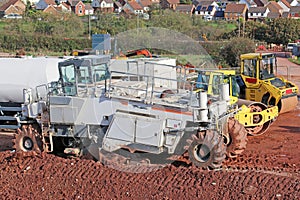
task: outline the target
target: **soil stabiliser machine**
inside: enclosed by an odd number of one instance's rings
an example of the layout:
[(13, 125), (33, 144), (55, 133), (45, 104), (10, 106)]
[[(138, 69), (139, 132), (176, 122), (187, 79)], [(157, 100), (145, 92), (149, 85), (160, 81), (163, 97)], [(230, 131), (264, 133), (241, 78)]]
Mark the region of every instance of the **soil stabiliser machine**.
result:
[[(218, 92), (211, 94), (204, 90), (195, 89), (195, 85), (205, 83), (187, 81), (185, 70), (172, 65), (159, 64), (153, 59), (145, 60), (141, 63), (134, 61), (119, 70), (114, 71), (110, 66), (110, 57), (97, 55), (70, 59), (60, 62), (58, 66), (59, 76), (59, 81), (48, 84), (48, 91), (47, 100), (42, 101), (38, 99), (35, 103), (43, 105), (34, 121), (23, 122), (18, 130), (13, 144), (17, 152), (22, 155), (35, 154), (41, 152), (62, 152), (73, 155), (78, 155), (87, 150), (96, 158), (105, 163), (113, 163), (117, 161), (123, 164), (136, 163), (159, 163), (163, 160), (180, 159), (200, 167), (209, 168), (219, 168), (226, 156), (234, 157), (243, 152), (247, 142), (247, 132), (235, 117), (239, 110), (237, 106), (230, 103), (229, 86), (222, 81), (214, 86)], [(33, 95), (27, 92), (24, 98), (29, 99)]]
[(241, 72), (238, 77), (237, 81), (240, 87), (240, 98), (243, 99), (252, 101), (261, 102), (268, 106), (277, 105), (280, 113), (288, 112), (296, 108), (298, 102), (297, 95), (298, 91), (298, 87), (293, 83), (282, 78), (276, 77), (274, 73), (276, 69), (276, 57), (271, 53), (249, 53), (247, 54), (243, 54), (240, 56), (241, 60)]

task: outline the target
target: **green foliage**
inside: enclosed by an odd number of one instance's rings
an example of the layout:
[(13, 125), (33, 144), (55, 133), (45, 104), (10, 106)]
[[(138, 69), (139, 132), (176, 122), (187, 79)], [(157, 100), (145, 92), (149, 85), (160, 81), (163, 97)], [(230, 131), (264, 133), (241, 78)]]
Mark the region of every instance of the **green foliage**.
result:
[(239, 58), (241, 54), (253, 52), (255, 51), (255, 44), (252, 39), (246, 38), (237, 37), (232, 39), (225, 45), (221, 49), (220, 55), (227, 64), (232, 67), (236, 67), (239, 66), (240, 60), (240, 58)]
[[(216, 21), (204, 21), (200, 16), (184, 14), (168, 10), (162, 10), (159, 6), (155, 7), (149, 12), (150, 20), (145, 20), (142, 16), (107, 14), (97, 13), (98, 20), (89, 20), (88, 16), (78, 17), (73, 14), (58, 14), (54, 15), (41, 12), (31, 8), (27, 2), (25, 15), (22, 20), (6, 20), (0, 21), (0, 32), (1, 38), (8, 37), (12, 41), (16, 42), (16, 44), (7, 44), (9, 40), (1, 40), (0, 48), (15, 51), (16, 48), (21, 46), (36, 50), (46, 49), (61, 50), (61, 43), (68, 45), (67, 49), (75, 47), (81, 49), (90, 47), (88, 37), (89, 33), (93, 34), (108, 33), (114, 36), (125, 31), (138, 28), (155, 27), (159, 27), (177, 31), (190, 37), (198, 41), (203, 39), (204, 34), (210, 43), (203, 43), (202, 45), (215, 60), (219, 63), (230, 63), (232, 66), (237, 64), (235, 55), (231, 59), (224, 54), (227, 50), (231, 51), (236, 48), (240, 51), (243, 46), (228, 46), (228, 42), (223, 42), (224, 39), (233, 42), (237, 42), (231, 39), (239, 36), (245, 36), (245, 42), (247, 37), (255, 41), (261, 41), (278, 44), (285, 44), (300, 38), (300, 21), (298, 20), (281, 18), (272, 20), (267, 20), (264, 24), (259, 22), (247, 21), (238, 27), (238, 22)], [(80, 40), (81, 47), (72, 43), (74, 40)], [(66, 43), (62, 38), (73, 38), (68, 41), (72, 44)], [(251, 43), (246, 44), (251, 46), (250, 51), (254, 51)], [(33, 38), (39, 38), (47, 37), (47, 40)], [(182, 0), (187, 3), (190, 0)], [(38, 41), (41, 44), (33, 44)], [(223, 41), (221, 42), (210, 42), (212, 41)], [(185, 46), (181, 48), (190, 48)], [(223, 55), (219, 56), (222, 51)], [(228, 53), (233, 55), (233, 52)]]
[(26, 14), (31, 17), (26, 17), (22, 20), (10, 20), (5, 23), (3, 22), (0, 23), (0, 50), (14, 52), (20, 48), (24, 48), (25, 51), (36, 52), (44, 52), (46, 51), (61, 52), (65, 49), (78, 49), (89, 48), (91, 43), (88, 39), (83, 37), (84, 33), (83, 23), (77, 16), (68, 14), (54, 15), (47, 14), (40, 12), (33, 11)]
[(250, 38), (255, 40), (262, 41), (269, 43), (280, 44), (286, 45), (286, 44), (299, 38), (300, 38), (300, 21), (298, 20), (287, 18), (278, 18), (276, 19), (268, 20), (264, 23), (257, 22), (253, 21), (247, 21), (245, 24), (245, 28), (244, 32), (246, 37)]
[(37, 52), (35, 53), (44, 52), (63, 52), (64, 49), (72, 50), (73, 49), (81, 49), (90, 47), (90, 41), (89, 41), (85, 39), (69, 39), (65, 38), (41, 35), (40, 36), (34, 35), (28, 35), (24, 36), (20, 35), (17, 36), (13, 35), (0, 35), (0, 47), (1, 51), (6, 49), (12, 51), (10, 52), (15, 52), (19, 49), (23, 47), (26, 52)]
[(300, 27), (300, 20), (291, 19), (287, 18), (278, 18), (267, 22), (268, 28), (267, 33), (269, 36), (266, 40), (268, 43), (281, 44), (285, 45), (291, 41), (293, 41), (296, 39), (300, 38), (300, 31), (299, 33)]

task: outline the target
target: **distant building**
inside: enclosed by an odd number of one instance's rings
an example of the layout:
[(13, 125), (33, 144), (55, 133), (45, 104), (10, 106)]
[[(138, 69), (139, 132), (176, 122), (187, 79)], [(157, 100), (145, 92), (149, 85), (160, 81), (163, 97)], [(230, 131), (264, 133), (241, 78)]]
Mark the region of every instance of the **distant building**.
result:
[(25, 12), (26, 6), (23, 2), (24, 1), (18, 0), (11, 0), (1, 6), (0, 9), (0, 17), (3, 17), (4, 15), (13, 14), (17, 14), (21, 15)]
[(246, 4), (239, 4), (232, 3), (228, 4), (224, 12), (224, 18), (227, 20), (238, 20), (240, 18), (247, 19), (247, 14), (246, 16), (247, 11), (247, 7)]

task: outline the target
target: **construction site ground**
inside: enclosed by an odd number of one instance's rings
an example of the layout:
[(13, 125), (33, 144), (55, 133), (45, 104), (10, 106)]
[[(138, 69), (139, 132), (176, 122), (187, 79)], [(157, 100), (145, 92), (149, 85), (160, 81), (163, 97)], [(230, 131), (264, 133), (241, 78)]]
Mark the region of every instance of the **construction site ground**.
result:
[[(193, 198), (212, 199), (300, 199), (300, 103), (297, 108), (289, 113), (281, 114), (265, 134), (255, 137), (249, 136), (247, 149), (238, 158), (227, 159), (220, 170), (206, 170), (182, 164), (171, 164), (151, 172), (139, 173), (121, 172), (89, 159), (71, 158), (65, 158), (50, 154), (42, 154), (31, 157), (17, 158), (12, 148), (12, 141), (13, 137), (11, 133), (0, 133), (0, 199), (189, 199)], [(143, 166), (138, 170), (143, 171)]]
[(136, 173), (122, 172), (105, 166), (92, 160), (75, 158), (64, 158), (51, 154), (42, 154), (34, 157), (16, 158), (12, 148), (12, 135), (4, 132), (0, 137), (0, 199), (7, 199), (183, 199), (195, 197), (206, 199), (300, 199), (300, 129), (299, 125), (300, 119), (300, 104), (297, 109), (291, 112), (280, 115), (264, 135), (253, 137), (249, 136), (248, 146), (244, 153), (237, 158), (226, 160), (222, 169), (217, 171), (208, 171), (191, 166), (179, 165), (169, 165), (161, 169), (144, 173)]

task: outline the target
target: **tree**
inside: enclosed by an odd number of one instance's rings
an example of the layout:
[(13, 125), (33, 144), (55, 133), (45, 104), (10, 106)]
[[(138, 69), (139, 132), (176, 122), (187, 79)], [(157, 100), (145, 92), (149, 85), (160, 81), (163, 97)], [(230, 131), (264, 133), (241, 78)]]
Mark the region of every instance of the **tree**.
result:
[(239, 66), (240, 60), (240, 55), (246, 53), (254, 52), (255, 50), (255, 44), (251, 39), (247, 38), (244, 38), (238, 37), (232, 39), (227, 43), (225, 45), (221, 50), (220, 56), (222, 56), (228, 65), (232, 67), (236, 67)]
[(268, 29), (268, 36), (265, 40), (269, 43), (279, 44), (283, 44), (285, 45), (291, 41), (293, 41), (297, 39), (300, 35), (299, 31), (300, 25), (300, 21), (298, 20), (286, 18), (279, 18), (267, 21)]

